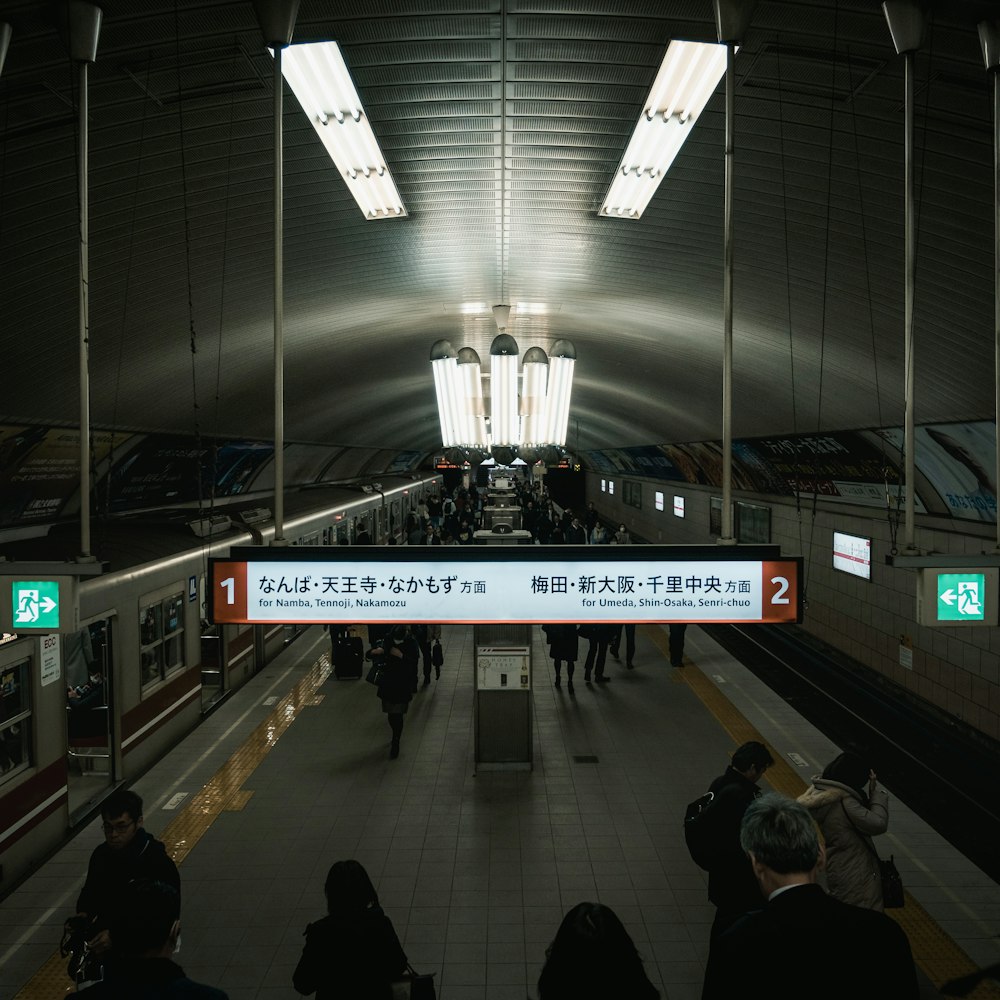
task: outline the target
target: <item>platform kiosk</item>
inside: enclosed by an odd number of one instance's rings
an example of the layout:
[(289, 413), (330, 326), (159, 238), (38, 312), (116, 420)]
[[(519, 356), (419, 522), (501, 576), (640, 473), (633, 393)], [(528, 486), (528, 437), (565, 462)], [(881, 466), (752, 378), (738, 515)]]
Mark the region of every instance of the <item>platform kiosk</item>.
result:
[(523, 624), (483, 624), (474, 626), (475, 716), (475, 770), (532, 770), (532, 717), (531, 668), (532, 626)]

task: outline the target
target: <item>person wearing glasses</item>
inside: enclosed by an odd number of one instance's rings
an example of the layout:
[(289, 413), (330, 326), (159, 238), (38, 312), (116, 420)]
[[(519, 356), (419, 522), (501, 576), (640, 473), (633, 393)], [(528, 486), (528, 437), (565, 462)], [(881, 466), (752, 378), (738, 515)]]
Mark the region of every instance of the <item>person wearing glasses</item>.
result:
[(102, 825), (105, 841), (94, 849), (90, 859), (86, 880), (77, 903), (77, 922), (85, 919), (88, 948), (98, 956), (105, 967), (116, 958), (110, 927), (121, 916), (129, 885), (140, 880), (165, 883), (180, 892), (180, 878), (176, 865), (167, 852), (164, 845), (143, 828), (142, 800), (135, 792), (118, 788), (103, 803), (101, 809)]

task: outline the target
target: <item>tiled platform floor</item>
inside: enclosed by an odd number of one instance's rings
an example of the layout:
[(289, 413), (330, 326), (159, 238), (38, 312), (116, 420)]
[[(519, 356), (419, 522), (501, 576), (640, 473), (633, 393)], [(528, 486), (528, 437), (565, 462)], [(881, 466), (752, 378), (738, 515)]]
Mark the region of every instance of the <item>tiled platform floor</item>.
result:
[[(315, 704), (301, 710), (243, 785), (245, 805), (219, 815), (181, 865), (184, 899), (182, 963), (191, 977), (222, 987), (235, 1000), (295, 997), (290, 982), (306, 923), (323, 914), (322, 882), (332, 861), (353, 856), (365, 863), (415, 967), (436, 972), (441, 1000), (521, 1000), (532, 995), (545, 952), (566, 909), (586, 898), (606, 902), (622, 916), (665, 1000), (699, 998), (712, 907), (706, 901), (703, 875), (688, 858), (679, 825), (684, 808), (722, 770), (735, 743), (678, 672), (667, 665), (653, 633), (640, 628), (635, 671), (609, 660), (612, 683), (587, 689), (578, 671), (575, 696), (553, 688), (550, 660), (536, 629), (534, 771), (473, 773), (472, 629), (449, 625), (444, 637), (446, 661), (441, 679), (417, 695), (407, 718), (399, 761), (387, 760), (389, 731), (372, 688), (363, 682), (324, 681)], [(285, 693), (329, 646), (325, 635), (313, 628), (135, 785), (146, 801), (146, 826), (159, 834), (176, 814), (162, 808), (177, 791), (193, 796), (274, 708), (266, 702)], [(977, 961), (983, 964), (999, 960), (1000, 890), (895, 800), (883, 853), (894, 852), (906, 885)], [(0, 906), (0, 998), (14, 997), (53, 951), (100, 833), (96, 821)], [(688, 654), (780, 754), (801, 754), (804, 781), (837, 750), (702, 633), (688, 630)], [(576, 755), (597, 756), (598, 763), (575, 763)]]

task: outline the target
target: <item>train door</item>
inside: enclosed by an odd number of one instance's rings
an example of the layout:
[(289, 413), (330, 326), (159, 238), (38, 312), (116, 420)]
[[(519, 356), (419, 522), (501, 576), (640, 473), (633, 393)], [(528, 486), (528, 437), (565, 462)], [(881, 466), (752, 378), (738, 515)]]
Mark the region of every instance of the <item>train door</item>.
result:
[(91, 621), (76, 633), (62, 637), (66, 687), (66, 751), (68, 767), (68, 806), (71, 819), (89, 810), (114, 782), (117, 723), (114, 707), (114, 616)]
[(206, 577), (203, 573), (200, 578), (199, 602), (200, 606), (200, 667), (202, 690), (202, 711), (206, 712), (222, 698), (226, 690), (225, 651), (223, 640), (224, 626), (209, 623), (206, 596), (207, 592)]

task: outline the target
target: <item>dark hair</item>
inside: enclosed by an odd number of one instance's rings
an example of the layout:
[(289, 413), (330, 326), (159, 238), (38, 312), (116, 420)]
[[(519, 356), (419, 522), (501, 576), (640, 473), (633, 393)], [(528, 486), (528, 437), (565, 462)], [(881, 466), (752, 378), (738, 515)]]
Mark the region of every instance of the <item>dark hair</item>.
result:
[(329, 913), (334, 916), (355, 917), (370, 908), (379, 906), (377, 893), (366, 870), (357, 860), (350, 859), (337, 862), (330, 869), (324, 887)]
[(868, 780), (870, 769), (859, 755), (851, 751), (845, 751), (832, 760), (822, 772), (822, 778), (838, 782), (864, 794), (864, 788)]
[(161, 949), (167, 942), (174, 924), (180, 917), (180, 895), (175, 887), (164, 882), (145, 879), (128, 884), (120, 897), (121, 905), (112, 921), (110, 928), (116, 951), (129, 956), (139, 956), (149, 951)]
[(101, 815), (104, 820), (111, 820), (126, 813), (132, 821), (138, 821), (143, 816), (143, 803), (139, 795), (130, 790), (118, 788), (101, 803)]
[(774, 762), (773, 758), (767, 748), (761, 743), (757, 741), (749, 741), (740, 746), (732, 755), (732, 767), (738, 771), (746, 771), (753, 765), (760, 769), (770, 767)]
[(646, 976), (642, 961), (630, 936), (613, 910), (600, 903), (582, 902), (573, 907), (565, 916), (553, 941), (546, 952), (546, 961), (538, 981), (539, 1000), (606, 1000), (611, 997), (626, 997), (630, 1000), (658, 1000), (659, 993)]
[(757, 861), (773, 871), (781, 874), (808, 873), (816, 866), (820, 850), (818, 830), (809, 810), (800, 803), (777, 793), (767, 793), (755, 799), (747, 809), (742, 820), (740, 832), (740, 845), (745, 852), (752, 853)]

